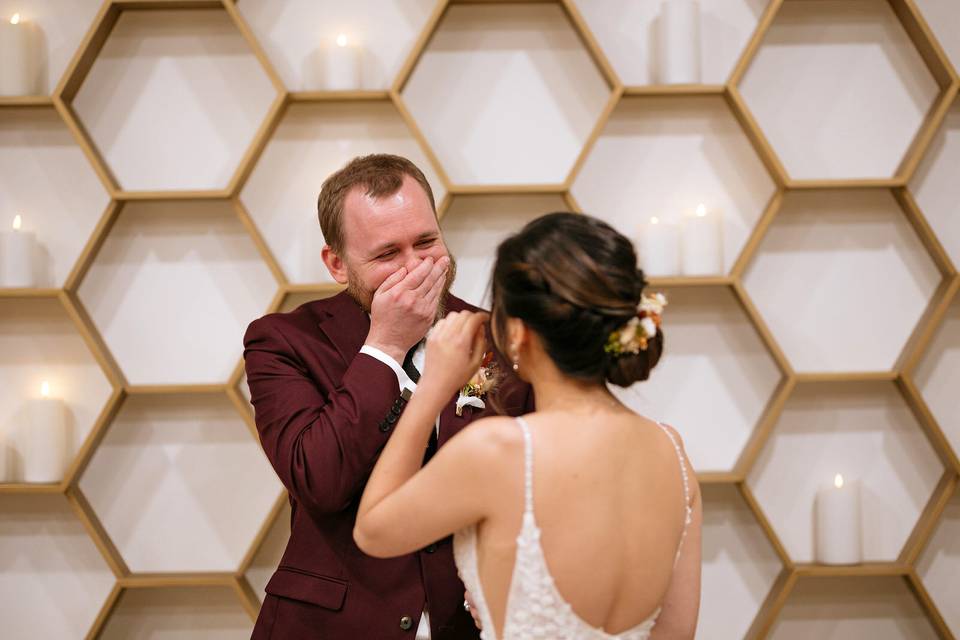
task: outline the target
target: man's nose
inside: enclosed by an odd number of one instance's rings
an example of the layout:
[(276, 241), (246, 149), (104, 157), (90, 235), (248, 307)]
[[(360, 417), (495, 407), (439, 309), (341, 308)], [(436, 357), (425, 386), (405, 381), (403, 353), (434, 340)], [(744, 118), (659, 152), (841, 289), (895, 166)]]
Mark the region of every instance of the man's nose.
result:
[(412, 271), (422, 262), (424, 258), (419, 256), (415, 251), (411, 250), (407, 252), (405, 258), (405, 262), (404, 266), (406, 267), (408, 273)]

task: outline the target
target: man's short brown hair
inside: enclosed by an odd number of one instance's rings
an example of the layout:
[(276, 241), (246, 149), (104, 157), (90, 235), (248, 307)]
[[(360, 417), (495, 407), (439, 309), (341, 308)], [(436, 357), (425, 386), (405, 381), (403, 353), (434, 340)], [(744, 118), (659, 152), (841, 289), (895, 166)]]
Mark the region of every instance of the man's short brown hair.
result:
[(372, 154), (355, 158), (341, 169), (331, 175), (323, 182), (317, 204), (319, 221), (325, 241), (334, 252), (341, 255), (344, 247), (343, 223), (343, 211), (345, 198), (352, 189), (359, 186), (364, 189), (367, 196), (380, 198), (392, 195), (400, 190), (405, 176), (409, 176), (418, 182), (427, 194), (435, 216), (436, 208), (433, 192), (423, 172), (410, 160), (401, 156), (386, 154)]

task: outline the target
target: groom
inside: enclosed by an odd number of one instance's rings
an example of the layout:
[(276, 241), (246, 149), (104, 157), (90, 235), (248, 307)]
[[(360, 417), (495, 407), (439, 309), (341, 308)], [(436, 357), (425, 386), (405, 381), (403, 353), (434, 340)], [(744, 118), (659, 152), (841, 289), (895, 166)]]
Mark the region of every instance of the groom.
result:
[[(463, 606), (464, 589), (454, 566), (451, 538), (439, 540), (416, 553), (388, 560), (369, 558), (355, 546), (352, 534), (357, 507), (367, 478), (416, 386), (423, 363), (424, 335), (443, 312), (476, 309), (448, 293), (456, 271), (439, 229), (432, 190), (422, 172), (410, 160), (386, 154), (356, 158), (324, 181), (318, 201), (319, 220), (326, 243), (321, 257), (334, 279), (348, 288), (332, 298), (310, 302), (291, 312), (266, 315), (250, 324), (245, 336), (245, 364), (261, 445), (288, 492), (292, 509), (290, 538), (278, 568), (266, 586), (267, 594), (253, 632), (253, 639), (364, 639), (455, 640), (479, 637), (474, 622)], [(470, 421), (492, 413), (489, 401), (483, 409), (467, 405), (459, 416), (452, 396), (425, 451), (425, 461)], [(532, 390), (515, 378), (507, 376), (497, 390), (502, 406), (513, 416), (532, 410)]]

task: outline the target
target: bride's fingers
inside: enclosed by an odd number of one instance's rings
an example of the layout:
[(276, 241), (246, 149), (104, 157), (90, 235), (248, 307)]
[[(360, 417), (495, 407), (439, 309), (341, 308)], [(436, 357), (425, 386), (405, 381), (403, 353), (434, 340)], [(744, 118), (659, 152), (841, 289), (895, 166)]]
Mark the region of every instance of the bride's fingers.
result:
[(482, 312), (477, 312), (469, 315), (465, 320), (462, 329), (463, 333), (467, 338), (471, 344), (476, 345), (476, 335), (484, 336), (483, 326), (489, 317), (489, 314)]

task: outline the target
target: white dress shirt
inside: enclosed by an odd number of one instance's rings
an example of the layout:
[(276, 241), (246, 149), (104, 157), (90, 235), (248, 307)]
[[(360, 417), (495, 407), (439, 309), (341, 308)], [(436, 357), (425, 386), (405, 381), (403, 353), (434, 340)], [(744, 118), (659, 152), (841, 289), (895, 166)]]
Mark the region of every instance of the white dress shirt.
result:
[[(409, 389), (414, 393), (417, 386), (396, 360), (381, 350), (365, 344), (360, 351), (382, 362), (391, 368), (397, 377), (400, 390)], [(430, 640), (431, 636), (430, 632), (429, 615), (427, 609), (425, 608), (420, 619), (415, 640)], [(423, 374), (425, 359), (426, 340), (421, 340), (417, 347), (412, 358), (413, 363), (417, 370)], [(436, 432), (439, 436), (439, 415), (435, 425)]]

